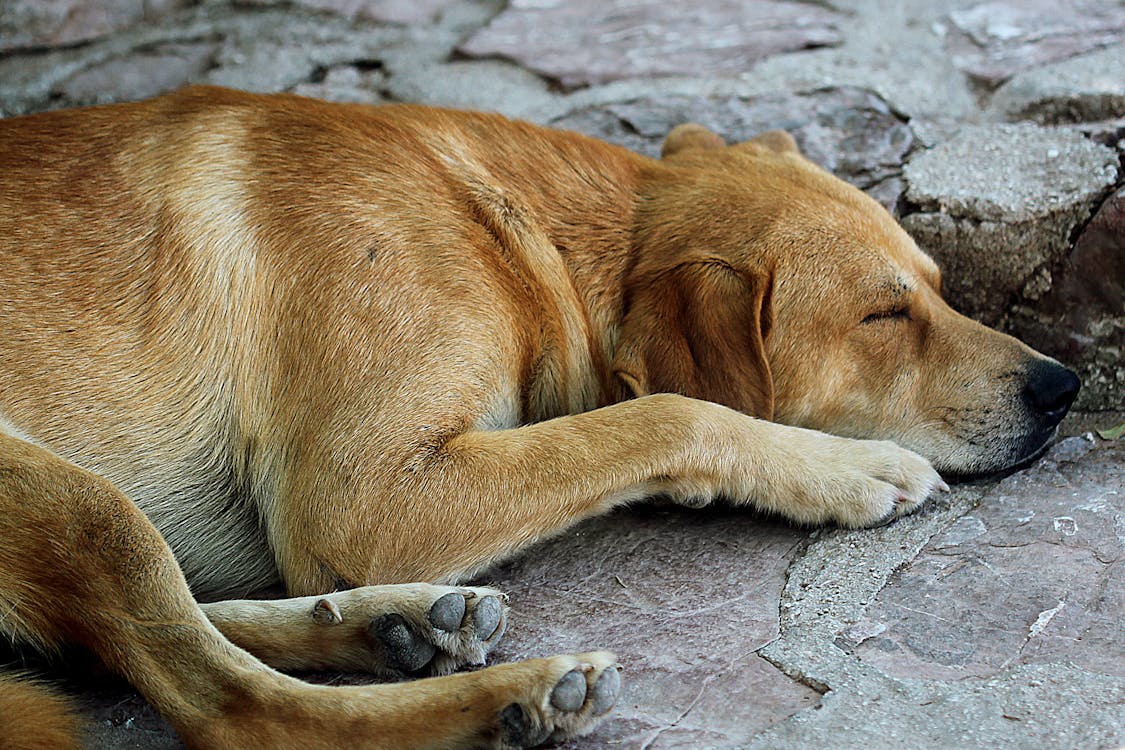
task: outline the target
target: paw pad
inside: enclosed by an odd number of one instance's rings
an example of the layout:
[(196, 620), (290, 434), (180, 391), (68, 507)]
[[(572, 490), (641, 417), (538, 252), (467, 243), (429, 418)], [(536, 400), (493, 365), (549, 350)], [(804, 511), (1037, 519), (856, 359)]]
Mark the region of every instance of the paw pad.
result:
[(414, 672), (426, 666), (433, 658), (437, 647), (411, 632), (402, 616), (395, 613), (390, 613), (380, 617), (370, 624), (369, 632), (384, 648), (388, 665), (406, 672)]
[(556, 685), (552, 692), (550, 699), (552, 705), (559, 710), (570, 712), (578, 711), (586, 700), (586, 680), (583, 674), (577, 670), (572, 670), (565, 675)]
[(454, 591), (439, 598), (430, 608), (428, 618), (431, 624), (440, 630), (450, 633), (457, 632), (460, 628), (466, 612), (466, 601), (463, 595)]
[(494, 596), (486, 596), (479, 601), (473, 614), (473, 623), (479, 638), (483, 641), (489, 640), (496, 632), (501, 622), (503, 612), (503, 608), (498, 598)]

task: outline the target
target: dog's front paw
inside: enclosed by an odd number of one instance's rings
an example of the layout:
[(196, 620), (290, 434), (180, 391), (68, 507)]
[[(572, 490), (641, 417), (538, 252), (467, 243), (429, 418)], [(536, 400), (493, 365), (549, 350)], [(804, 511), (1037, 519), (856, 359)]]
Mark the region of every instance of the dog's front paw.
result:
[(916, 509), (936, 491), (949, 488), (926, 459), (891, 442), (841, 438), (809, 430), (789, 428), (784, 445), (776, 458), (777, 464), (764, 467), (754, 494), (755, 504), (803, 523), (835, 523), (847, 528), (859, 528), (883, 525)]
[(365, 623), (371, 671), (438, 675), (447, 674), (464, 666), (484, 663), (486, 654), (500, 641), (505, 629), (507, 608), (504, 595), (494, 589), (466, 587), (443, 587), (412, 583), (395, 592), (399, 601), (388, 611), (385, 595), (375, 594), (373, 590), (393, 587), (364, 587), (332, 596), (342, 598), (337, 606), (351, 610), (350, 617)]
[(359, 671), (390, 675), (443, 675), (468, 665), (483, 664), (487, 653), (500, 641), (506, 627), (506, 596), (491, 588), (442, 586), (420, 583), (361, 587), (319, 596), (274, 600), (225, 601), (202, 605), (205, 613), (223, 634), (274, 668), (294, 670)]

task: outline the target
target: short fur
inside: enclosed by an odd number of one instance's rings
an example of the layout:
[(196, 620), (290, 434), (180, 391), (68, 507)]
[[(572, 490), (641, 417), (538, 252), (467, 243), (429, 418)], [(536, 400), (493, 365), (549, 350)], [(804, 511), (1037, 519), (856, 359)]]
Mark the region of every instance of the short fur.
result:
[[(496, 591), (409, 582), (451, 583), (581, 519), (659, 492), (693, 507), (721, 497), (806, 523), (877, 524), (911, 511), (943, 484), (937, 472), (992, 472), (1030, 457), (1047, 442), (1078, 387), (1071, 373), (1014, 340), (960, 316), (941, 301), (939, 272), (881, 206), (801, 157), (791, 137), (777, 131), (729, 148), (699, 125), (676, 128), (656, 161), (596, 140), (489, 115), (407, 106), (367, 107), (196, 87), (146, 102), (0, 120), (0, 596), (0, 629), (31, 644), (85, 644), (136, 685), (193, 748), (523, 746), (588, 730), (611, 704), (613, 656), (602, 652), (519, 663), (421, 681), (360, 688), (313, 687), (280, 675), (230, 641), (277, 667), (400, 671), (419, 653), (423, 672), (441, 674), (482, 659), (503, 631)], [(559, 708), (555, 685), (576, 668), (590, 688), (578, 707)], [(295, 600), (195, 602), (258, 590), (281, 581)], [(449, 593), (464, 597), (463, 624), (440, 607)]]

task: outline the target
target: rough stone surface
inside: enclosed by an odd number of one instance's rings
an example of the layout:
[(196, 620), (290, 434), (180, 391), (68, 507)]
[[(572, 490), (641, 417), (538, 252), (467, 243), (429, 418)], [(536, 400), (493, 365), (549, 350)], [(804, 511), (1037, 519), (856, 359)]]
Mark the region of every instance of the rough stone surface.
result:
[(513, 0), (505, 11), (460, 47), (460, 52), (473, 56), (504, 56), (570, 87), (636, 76), (671, 75), (730, 74), (743, 72), (758, 60), (778, 52), (837, 43), (840, 38), (835, 28), (839, 15), (819, 5), (785, 0), (714, 0), (694, 6), (689, 13), (681, 6), (658, 0), (637, 0), (627, 3), (607, 3), (600, 0)]
[(1109, 48), (1024, 72), (1004, 84), (993, 96), (989, 105), (989, 113), (996, 118), (1010, 121), (1029, 120), (1044, 124), (1056, 124), (1099, 121), (1125, 117), (1125, 44)]
[(1119, 3), (1095, 0), (997, 0), (955, 10), (949, 14), (949, 31), (946, 40), (956, 66), (988, 85), (995, 85), (1028, 68), (1072, 57), (1097, 48), (1125, 42), (1125, 7)]
[(747, 741), (763, 728), (817, 702), (820, 694), (785, 677), (754, 652), (777, 636), (778, 601), (788, 563), (804, 544), (807, 533), (752, 518), (747, 513), (728, 510), (696, 512), (675, 509), (643, 508), (586, 523), (562, 537), (542, 545), (488, 579), (510, 594), (514, 615), (495, 657), (504, 661), (596, 647), (613, 650), (625, 666), (623, 693), (614, 712), (617, 720), (605, 724), (589, 737), (566, 745), (571, 748), (632, 747), (707, 747)]
[[(349, 18), (397, 24), (424, 23), (432, 20), (441, 13), (456, 4), (456, 0), (290, 0), (293, 4), (315, 10), (330, 12)], [(276, 0), (241, 0), (248, 4), (267, 6), (276, 5)]]
[(159, 45), (136, 54), (109, 60), (80, 71), (59, 84), (53, 90), (53, 94), (75, 104), (93, 104), (144, 98), (175, 89), (197, 79), (210, 67), (219, 46), (213, 42), (198, 42), (189, 44), (172, 43)]
[(800, 94), (781, 92), (752, 98), (712, 97), (674, 97), (585, 109), (551, 122), (555, 126), (581, 131), (655, 157), (659, 155), (661, 142), (672, 127), (685, 122), (698, 122), (723, 135), (731, 143), (740, 142), (768, 129), (784, 129), (793, 134), (805, 156), (863, 189), (877, 189), (877, 196), (893, 210), (902, 192), (901, 163), (915, 141), (909, 126), (896, 117), (879, 97), (861, 89), (843, 88)]
[(174, 9), (188, 5), (191, 0), (5, 0), (0, 6), (0, 52), (16, 49), (74, 44), (97, 38), (128, 27), (142, 21), (155, 22)]
[(1050, 289), (1037, 306), (1019, 305), (1013, 312), (1009, 326), (1012, 332), (1030, 344), (1076, 367), (1083, 381), (1079, 405), (1125, 410), (1125, 192), (1124, 188), (1108, 198), (1083, 230), (1066, 260), (1054, 270)]
[(956, 306), (992, 324), (999, 323), (1018, 294), (1033, 300), (1043, 295), (1034, 274), (1059, 261), (1067, 249), (1070, 232), (1088, 218), (1097, 201), (1115, 184), (1119, 173), (1119, 156), (1113, 151), (1071, 131), (1020, 125), (968, 126), (948, 141), (912, 157), (905, 167), (907, 198), (921, 210), (903, 218), (903, 225), (943, 266), (946, 293)]
[[(1053, 652), (1059, 634), (1077, 636), (1084, 625), (1081, 616), (1067, 626), (1065, 605), (1052, 618), (1044, 613), (1057, 605), (1057, 582), (1070, 578), (1079, 587), (1085, 578), (1065, 565), (1078, 561), (1080, 571), (1106, 565), (1107, 540), (1114, 545), (1108, 552), (1120, 560), (1122, 445), (1093, 438), (1072, 438), (1052, 449), (1042, 461), (998, 486), (988, 483), (964, 486), (918, 513), (875, 533), (827, 532), (791, 566), (781, 605), (781, 637), (759, 652), (796, 678), (828, 688), (816, 710), (804, 711), (765, 730), (745, 747), (755, 750), (785, 750), (817, 746), (828, 736), (840, 747), (898, 748), (1120, 747), (1125, 740), (1125, 680), (1102, 667), (1093, 671), (1067, 662), (1076, 640)], [(1001, 555), (1011, 530), (1013, 546), (1030, 542), (1079, 549), (1085, 542), (1065, 535), (1065, 520), (1052, 540), (1057, 508), (1069, 504), (1068, 517), (1077, 513), (1093, 523), (1087, 557), (1055, 556), (1033, 562), (1020, 581), (1031, 588), (1022, 595), (982, 567), (995, 598), (971, 609), (972, 624), (935, 621), (927, 628), (916, 626), (913, 647), (946, 659), (958, 647), (942, 634), (965, 626), (970, 649), (1003, 642), (1013, 632), (1029, 638), (1023, 652), (1042, 656), (1042, 664), (1001, 663), (988, 675), (949, 679), (949, 673), (902, 676), (882, 671), (875, 658), (855, 653), (856, 644), (892, 631), (899, 621), (881, 622), (878, 613), (898, 611), (893, 602), (907, 593), (914, 594), (910, 563), (935, 537), (970, 545), (949, 567), (976, 565), (972, 543), (979, 528), (966, 514), (984, 514), (998, 522), (993, 543)], [(979, 589), (966, 592), (947, 586), (941, 599), (930, 599), (926, 612), (950, 620)], [(1101, 649), (1102, 662), (1121, 663), (1119, 616), (1108, 631), (1114, 640)], [(1021, 532), (1018, 508), (1049, 515), (1049, 532), (1034, 524)], [(1105, 634), (1106, 617), (1119, 614), (1120, 605), (1108, 600), (1096, 605), (1101, 620), (1091, 630)], [(984, 628), (994, 608), (1014, 615), (999, 624), (1000, 633)], [(1097, 602), (1100, 593), (1077, 591), (1076, 601)], [(1120, 572), (1104, 571), (1107, 582)], [(894, 576), (905, 565), (907, 574)]]
[[(895, 574), (859, 623), (851, 628), (861, 658), (894, 677), (951, 680), (992, 675), (1014, 665), (1066, 662), (1094, 672), (1125, 679), (1125, 654), (1115, 646), (1121, 636), (1121, 616), (1125, 609), (1125, 578), (1121, 523), (1125, 518), (1125, 444), (1114, 444), (1096, 452), (1094, 441), (1075, 437), (1062, 442), (1034, 470), (1014, 475), (986, 493), (978, 506), (933, 538), (913, 561)], [(1101, 483), (1104, 489), (1091, 493), (1090, 486)]]

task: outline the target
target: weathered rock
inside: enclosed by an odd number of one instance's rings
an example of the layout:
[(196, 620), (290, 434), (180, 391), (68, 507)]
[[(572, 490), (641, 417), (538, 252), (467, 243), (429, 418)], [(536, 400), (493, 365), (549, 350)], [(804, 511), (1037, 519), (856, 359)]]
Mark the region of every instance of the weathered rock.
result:
[(1058, 262), (1066, 252), (1071, 231), (1088, 217), (1099, 199), (1113, 186), (1118, 174), (1118, 155), (1112, 150), (1088, 140), (1076, 132), (1025, 125), (968, 126), (950, 140), (911, 158), (904, 171), (908, 186), (907, 198), (921, 210), (903, 218), (903, 225), (943, 266), (946, 293), (956, 307), (993, 325), (1001, 321), (1009, 306), (1019, 297), (1036, 300), (1046, 289), (1036, 274)]
[(155, 21), (175, 9), (189, 4), (190, 0), (5, 0), (0, 6), (0, 52), (16, 49), (66, 45), (88, 41), (123, 29), (142, 21)]
[(1104, 443), (1096, 450), (1092, 438), (1069, 438), (1052, 449), (1048, 456), (1032, 468), (1006, 479), (985, 495), (979, 507), (934, 538), (916, 559), (896, 574), (867, 611), (866, 620), (852, 628), (872, 635), (858, 638), (857, 655), (892, 676), (944, 680), (990, 675), (1019, 664), (1073, 663), (1092, 672), (1125, 678), (1125, 654), (1120, 647), (1121, 612), (1125, 611), (1125, 561), (1119, 536), (1125, 505), (1125, 443)]
[(388, 80), (386, 88), (389, 94), (398, 100), (436, 105), (496, 111), (512, 117), (526, 117), (538, 107), (551, 100), (552, 95), (543, 79), (513, 64), (497, 60), (473, 60), (441, 64), (441, 76), (435, 76), (432, 66), (405, 66), (396, 68)]
[[(345, 20), (333, 17), (322, 18), (299, 16), (286, 18), (283, 14), (262, 13), (223, 28), (223, 40), (214, 58), (214, 66), (203, 75), (206, 82), (248, 90), (266, 92), (286, 91), (305, 84), (323, 83), (334, 68), (351, 66), (370, 74), (371, 82), (380, 86), (380, 60), (375, 56), (382, 45), (398, 41), (402, 31), (392, 28), (353, 29)], [(364, 101), (378, 98), (357, 94), (341, 97)], [(337, 73), (346, 79), (350, 73)]]
[(1125, 188), (1106, 200), (1082, 232), (1066, 260), (1052, 272), (1051, 288), (1035, 306), (1021, 305), (1014, 310), (1008, 326), (1013, 333), (1033, 346), (1051, 354), (1078, 371), (1084, 383), (1077, 407), (1088, 409), (1125, 409)]
[(164, 44), (124, 57), (113, 59), (78, 72), (54, 88), (53, 95), (64, 99), (68, 104), (78, 105), (142, 99), (176, 89), (194, 80), (207, 70), (218, 48), (216, 42), (199, 42), (188, 44)]
[[(291, 0), (292, 4), (316, 10), (334, 13), (350, 19), (361, 19), (385, 23), (404, 24), (413, 24), (431, 21), (443, 11), (456, 4), (457, 0)], [(259, 5), (276, 5), (275, 0), (240, 0), (246, 4)]]
[(381, 91), (387, 79), (380, 66), (373, 64), (360, 65), (346, 64), (330, 68), (325, 71), (323, 77), (315, 74), (312, 82), (298, 84), (291, 90), (295, 94), (339, 102), (350, 102), (376, 104), (386, 100)]
[(575, 748), (651, 746), (656, 748), (731, 746), (745, 741), (766, 726), (818, 701), (818, 693), (789, 679), (753, 652), (777, 636), (778, 601), (789, 562), (806, 537), (806, 533), (752, 518), (746, 511), (643, 508), (591, 521), (521, 557), (488, 580), (511, 594), (512, 612), (507, 633), (495, 656), (500, 661), (599, 648), (614, 650), (625, 667), (623, 692), (614, 717), (586, 740), (566, 745)]
[(556, 120), (550, 124), (596, 136), (652, 156), (658, 156), (663, 138), (673, 126), (686, 122), (699, 122), (723, 136), (730, 143), (740, 142), (768, 129), (783, 129), (791, 132), (807, 157), (852, 183), (871, 192), (893, 211), (903, 190), (900, 165), (913, 144), (913, 133), (877, 96), (857, 88), (841, 88), (802, 94), (780, 92), (750, 99), (733, 97), (672, 97), (590, 108)]
[(1000, 88), (990, 101), (989, 111), (994, 117), (1011, 121), (1028, 119), (1045, 124), (1055, 124), (1097, 121), (1125, 117), (1125, 45), (1119, 45), (1050, 65), (1042, 66), (1019, 74)]
[(1119, 3), (1094, 0), (996, 0), (953, 11), (950, 15), (946, 43), (955, 64), (965, 72), (989, 86), (994, 86), (1022, 71), (1036, 66), (1069, 58), (1102, 47), (1125, 42), (1125, 7)]
[(755, 61), (779, 52), (838, 43), (839, 14), (818, 5), (787, 0), (719, 0), (695, 5), (688, 12), (680, 5), (659, 0), (637, 0), (627, 3), (607, 3), (600, 0), (513, 0), (505, 11), (460, 46), (460, 52), (472, 56), (504, 56), (570, 87), (638, 76), (732, 74), (747, 70)]

